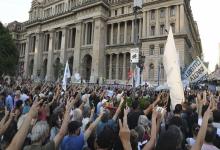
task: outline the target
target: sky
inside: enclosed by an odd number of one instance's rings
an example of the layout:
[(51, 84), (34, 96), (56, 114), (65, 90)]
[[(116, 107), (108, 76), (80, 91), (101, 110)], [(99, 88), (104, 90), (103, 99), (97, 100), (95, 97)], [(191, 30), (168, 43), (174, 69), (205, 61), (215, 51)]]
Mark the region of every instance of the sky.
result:
[[(202, 44), (204, 56), (205, 61), (209, 62), (209, 70), (212, 71), (214, 70), (216, 64), (219, 63), (219, 57), (220, 29), (220, 20), (219, 16), (220, 12), (220, 0), (210, 0), (212, 1), (208, 2), (205, 0), (191, 0), (191, 6), (195, 22), (196, 21), (197, 21), (202, 42)], [(32, 0), (0, 0), (0, 21), (4, 23), (8, 23), (13, 21), (16, 20), (20, 22), (27, 21), (28, 19), (28, 13), (30, 9)]]

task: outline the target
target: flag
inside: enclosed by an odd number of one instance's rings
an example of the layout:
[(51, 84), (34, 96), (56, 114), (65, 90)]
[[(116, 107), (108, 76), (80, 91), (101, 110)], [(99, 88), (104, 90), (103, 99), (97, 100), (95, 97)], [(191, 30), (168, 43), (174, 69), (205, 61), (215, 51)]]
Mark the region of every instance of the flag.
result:
[(137, 65), (136, 68), (134, 72), (134, 75), (135, 87), (138, 87), (140, 84), (140, 69)]
[(67, 60), (64, 72), (64, 74), (62, 82), (62, 87), (64, 91), (66, 91), (67, 79), (71, 77), (69, 66), (68, 62)]
[(190, 65), (185, 72), (184, 76), (186, 80), (187, 79), (190, 83), (199, 83), (205, 80), (207, 80), (208, 76), (208, 70), (203, 63), (199, 57), (196, 57), (196, 58)]
[(172, 109), (174, 109), (176, 104), (182, 104), (180, 103), (184, 101), (184, 94), (183, 87), (181, 79), (180, 68), (178, 54), (176, 49), (173, 35), (171, 26), (170, 28), (166, 44), (163, 58), (164, 70), (165, 68), (167, 79), (167, 83), (170, 90), (171, 105)]

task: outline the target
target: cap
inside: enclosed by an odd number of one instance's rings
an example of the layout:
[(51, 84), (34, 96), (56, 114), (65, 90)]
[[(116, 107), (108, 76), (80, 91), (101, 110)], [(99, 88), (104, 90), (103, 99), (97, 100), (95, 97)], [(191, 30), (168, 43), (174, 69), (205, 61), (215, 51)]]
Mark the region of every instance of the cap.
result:
[(104, 99), (102, 100), (102, 104), (106, 103), (108, 100)]
[(41, 98), (45, 97), (45, 94), (41, 93), (39, 95), (40, 99)]

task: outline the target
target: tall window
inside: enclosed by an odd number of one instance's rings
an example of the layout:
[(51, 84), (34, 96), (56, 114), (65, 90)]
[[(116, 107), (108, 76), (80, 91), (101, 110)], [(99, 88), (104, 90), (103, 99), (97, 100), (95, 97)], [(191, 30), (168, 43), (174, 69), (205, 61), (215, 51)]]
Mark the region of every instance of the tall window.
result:
[(171, 23), (170, 25), (172, 29), (172, 32), (175, 33), (175, 23)]
[(151, 36), (154, 36), (155, 34), (155, 26), (151, 26)]
[(89, 22), (87, 28), (87, 44), (91, 44), (92, 42), (92, 22)]
[(160, 64), (160, 79), (162, 79), (163, 81), (164, 77), (164, 68), (163, 64)]
[(111, 25), (110, 23), (107, 27), (107, 32), (108, 30), (107, 35), (107, 45), (110, 45), (111, 39)]
[(71, 38), (71, 48), (74, 48), (75, 46), (75, 40), (76, 32), (76, 28), (72, 28), (71, 31), (72, 29)]
[(49, 50), (49, 46), (50, 34), (46, 34), (45, 37), (44, 43), (45, 41), (44, 46), (44, 51), (48, 51)]
[(33, 36), (32, 39), (32, 52), (35, 52), (35, 48), (36, 40), (36, 36)]
[(62, 37), (62, 31), (58, 31), (60, 32), (56, 32), (55, 39), (55, 48), (56, 50), (60, 50), (61, 49)]
[(154, 45), (150, 45), (150, 49), (149, 53), (150, 55), (154, 55)]
[(124, 14), (124, 7), (122, 7), (121, 10), (121, 14)]
[(170, 16), (175, 16), (175, 6), (171, 6), (170, 9)]
[(155, 10), (151, 10), (151, 20), (154, 20), (155, 18)]
[(149, 80), (154, 80), (154, 66), (155, 65), (151, 64), (149, 66), (149, 72), (148, 70), (149, 74)]
[(68, 30), (68, 48), (74, 48), (75, 46), (75, 38), (76, 32), (76, 28), (72, 28)]
[(164, 54), (164, 45), (162, 43), (159, 48), (159, 54), (162, 55)]
[(164, 18), (165, 16), (165, 9), (163, 7), (160, 11), (160, 18)]
[(115, 16), (117, 16), (117, 10), (115, 10)]
[(59, 31), (59, 35), (58, 44), (58, 49), (60, 50), (61, 49), (62, 37), (62, 31)]
[(160, 26), (160, 35), (163, 35), (165, 30), (165, 25), (163, 24), (161, 25)]

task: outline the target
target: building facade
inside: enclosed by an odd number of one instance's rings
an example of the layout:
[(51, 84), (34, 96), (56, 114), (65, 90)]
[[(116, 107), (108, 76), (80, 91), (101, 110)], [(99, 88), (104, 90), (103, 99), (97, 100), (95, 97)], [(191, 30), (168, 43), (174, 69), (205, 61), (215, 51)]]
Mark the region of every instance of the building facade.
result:
[(40, 78), (49, 81), (55, 81), (58, 77), (59, 71), (68, 59), (71, 73), (79, 73), (84, 80), (92, 82), (102, 82), (104, 78), (107, 83), (114, 83), (112, 82), (124, 83), (128, 81), (128, 73), (131, 69), (130, 58), (130, 49), (134, 47), (134, 33), (136, 29), (138, 36), (138, 44), (144, 59), (144, 68), (142, 74), (142, 79), (153, 84), (164, 82), (166, 78), (162, 59), (167, 35), (166, 30), (171, 26), (174, 33), (176, 47), (180, 57), (180, 65), (183, 68), (192, 62), (193, 58), (202, 55), (202, 50), (199, 32), (197, 25), (193, 18), (192, 12), (190, 6), (190, 0), (144, 0), (143, 5), (137, 15), (137, 24), (135, 24), (133, 10), (133, 1), (127, 0), (33, 0), (29, 15), (29, 20), (21, 24), (21, 31), (15, 32), (18, 36), (17, 42), (20, 50), (20, 59), (19, 63), (22, 75), (27, 78)]

